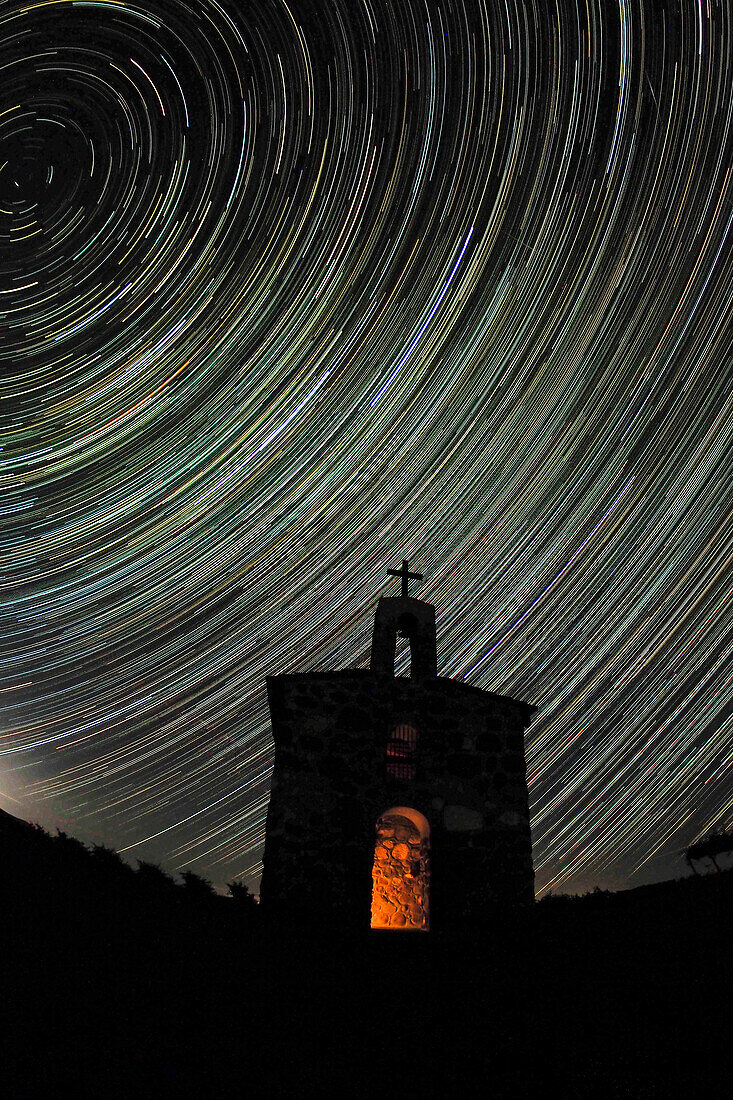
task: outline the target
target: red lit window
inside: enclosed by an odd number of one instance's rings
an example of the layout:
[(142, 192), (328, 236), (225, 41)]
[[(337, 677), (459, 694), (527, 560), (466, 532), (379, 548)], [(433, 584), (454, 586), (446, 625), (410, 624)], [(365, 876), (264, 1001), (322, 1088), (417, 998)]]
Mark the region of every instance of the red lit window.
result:
[(409, 725), (399, 725), (393, 731), (387, 744), (386, 763), (386, 775), (402, 779), (415, 779), (415, 753), (417, 741), (417, 731)]

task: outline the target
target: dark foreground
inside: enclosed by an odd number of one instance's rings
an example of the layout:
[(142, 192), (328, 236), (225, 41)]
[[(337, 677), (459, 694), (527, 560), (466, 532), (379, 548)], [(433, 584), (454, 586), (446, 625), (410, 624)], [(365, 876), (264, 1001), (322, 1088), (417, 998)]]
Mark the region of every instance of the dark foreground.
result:
[(375, 933), (358, 942), (263, 927), (260, 914), (234, 918), (229, 898), (197, 909), (146, 902), (129, 904), (103, 890), (85, 901), (62, 889), (53, 898), (42, 881), (24, 898), (6, 896), (3, 906), (3, 1097), (58, 1096), (295, 1096), (316, 1094), (354, 1096), (525, 1096), (558, 1092), (562, 1097), (722, 1096), (730, 1075), (731, 914), (733, 875), (729, 873), (618, 894), (542, 902), (530, 912), (466, 938), (442, 939), (417, 933)]

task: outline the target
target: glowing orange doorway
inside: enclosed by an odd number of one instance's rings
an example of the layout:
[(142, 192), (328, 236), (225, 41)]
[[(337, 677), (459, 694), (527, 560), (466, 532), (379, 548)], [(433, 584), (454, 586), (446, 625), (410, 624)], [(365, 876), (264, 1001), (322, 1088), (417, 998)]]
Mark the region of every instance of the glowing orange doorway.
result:
[(427, 931), (429, 927), (429, 824), (423, 815), (408, 807), (393, 807), (378, 819), (372, 878), (371, 928), (383, 929)]

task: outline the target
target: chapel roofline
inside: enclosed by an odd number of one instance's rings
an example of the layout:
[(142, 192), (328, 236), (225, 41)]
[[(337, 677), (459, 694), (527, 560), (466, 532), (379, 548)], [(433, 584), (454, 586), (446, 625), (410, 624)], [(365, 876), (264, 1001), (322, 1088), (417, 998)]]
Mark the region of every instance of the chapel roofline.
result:
[[(355, 677), (366, 680), (371, 679), (382, 682), (391, 680), (401, 685), (411, 686), (413, 682), (409, 677), (396, 677), (376, 672), (371, 669), (355, 668), (332, 670), (316, 670), (301, 672), (274, 674), (266, 677), (266, 683), (277, 681), (306, 681), (318, 679), (334, 679)], [(537, 706), (526, 701), (511, 696), (489, 691), (473, 684), (447, 676), (437, 675), (430, 680), (442, 688), (450, 684), (449, 690), (472, 693), (494, 701), (507, 702), (525, 709), (533, 715), (539, 710)], [(419, 684), (421, 688), (425, 687), (424, 682)], [(417, 690), (418, 683), (414, 684)]]

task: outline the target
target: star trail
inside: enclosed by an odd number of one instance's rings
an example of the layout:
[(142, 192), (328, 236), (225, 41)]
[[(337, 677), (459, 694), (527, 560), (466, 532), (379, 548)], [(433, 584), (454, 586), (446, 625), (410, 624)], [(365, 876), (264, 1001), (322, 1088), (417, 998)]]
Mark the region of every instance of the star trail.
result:
[(241, 875), (257, 886), (273, 755), (264, 685), (266, 674), (367, 664), (374, 605), (403, 557), (426, 577), (415, 593), (437, 605), (440, 672), (537, 705), (526, 743), (538, 890), (627, 886), (683, 873), (679, 849), (733, 814), (731, 672), (731, 289), (733, 12), (726, 0), (195, 0), (44, 0), (0, 5), (0, 305), (5, 412), (2, 439), (3, 658), (0, 793), (5, 809), (174, 868), (191, 867), (219, 884)]

